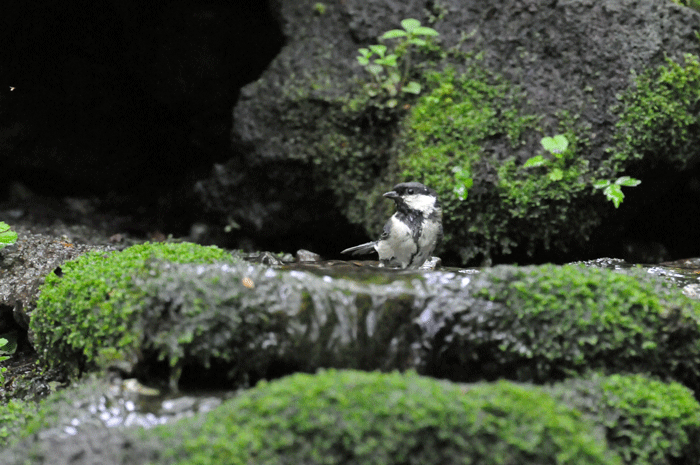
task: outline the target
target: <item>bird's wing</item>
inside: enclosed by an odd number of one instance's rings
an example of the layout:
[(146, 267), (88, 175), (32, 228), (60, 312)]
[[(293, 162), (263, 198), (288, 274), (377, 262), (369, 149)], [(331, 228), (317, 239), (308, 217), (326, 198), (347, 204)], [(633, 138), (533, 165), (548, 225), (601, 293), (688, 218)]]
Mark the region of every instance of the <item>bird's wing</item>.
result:
[(379, 239), (379, 241), (385, 240), (389, 238), (391, 229), (391, 219), (384, 225), (382, 233)]

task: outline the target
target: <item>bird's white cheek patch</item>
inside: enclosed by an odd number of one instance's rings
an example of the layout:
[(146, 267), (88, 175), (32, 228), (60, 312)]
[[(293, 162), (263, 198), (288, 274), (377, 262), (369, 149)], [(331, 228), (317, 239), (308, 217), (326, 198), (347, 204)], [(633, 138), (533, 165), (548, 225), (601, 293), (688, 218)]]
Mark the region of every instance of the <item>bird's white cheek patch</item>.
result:
[(434, 210), (435, 206), (435, 197), (427, 195), (416, 194), (414, 195), (409, 195), (404, 198), (406, 205), (411, 209), (417, 210), (421, 212), (426, 216), (430, 214)]

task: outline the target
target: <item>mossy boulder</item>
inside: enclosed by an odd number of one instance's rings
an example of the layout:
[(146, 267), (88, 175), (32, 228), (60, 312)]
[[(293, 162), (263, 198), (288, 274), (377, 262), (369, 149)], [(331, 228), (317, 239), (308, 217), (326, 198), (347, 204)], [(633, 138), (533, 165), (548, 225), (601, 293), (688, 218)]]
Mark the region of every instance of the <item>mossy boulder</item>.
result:
[(415, 274), (398, 274), (390, 272), (362, 273), (303, 270), (276, 270), (247, 263), (202, 265), (160, 263), (153, 266), (148, 274), (138, 281), (143, 297), (132, 305), (142, 320), (143, 333), (138, 346), (143, 356), (143, 370), (185, 385), (195, 382), (199, 386), (205, 378), (208, 383), (245, 386), (264, 378), (276, 377), (298, 371), (311, 372), (323, 367), (388, 370), (409, 368), (415, 364), (415, 343), (419, 337), (415, 319), (441, 286)]
[(188, 243), (146, 243), (130, 247), (120, 252), (88, 252), (73, 260), (64, 263), (47, 276), (31, 319), (30, 328), (34, 336), (34, 345), (42, 361), (49, 366), (64, 366), (72, 373), (93, 369), (116, 356), (130, 360), (136, 357), (137, 344), (143, 331), (140, 315), (135, 312), (135, 306), (143, 296), (142, 292), (132, 285), (135, 278), (148, 270), (147, 263), (153, 260), (166, 260), (178, 263), (192, 263), (235, 262), (230, 253), (215, 247), (206, 247)]
[(624, 463), (637, 465), (656, 464), (695, 464), (700, 454), (700, 405), (693, 395), (692, 391), (676, 382), (665, 383), (642, 375), (619, 375), (604, 376), (594, 374), (567, 380), (547, 390), (567, 405), (591, 416), (596, 424), (604, 426), (609, 446), (619, 454)]
[(422, 316), (426, 351), (423, 359), (426, 373), (467, 381), (503, 377), (516, 380), (541, 382), (560, 379), (595, 368), (609, 372), (628, 372), (651, 373), (665, 379), (676, 380), (700, 393), (700, 303), (685, 296), (676, 288), (641, 271), (631, 270), (625, 273), (576, 265), (534, 267), (497, 266), (474, 276), (470, 285), (451, 295), (443, 295), (430, 302)]
[(89, 254), (65, 265), (47, 279), (32, 322), (36, 346), (44, 362), (51, 366), (65, 364), (75, 372), (92, 370), (125, 361), (134, 372), (155, 382), (209, 383), (247, 385), (260, 379), (325, 367), (369, 369), (404, 369), (415, 365), (415, 342), (420, 338), (414, 320), (442, 285), (414, 273), (399, 274), (389, 271), (370, 273), (299, 270), (279, 270), (235, 260), (219, 249), (191, 245), (136, 246), (116, 255)]
[(478, 463), (495, 465), (505, 463), (610, 464), (619, 463), (617, 457), (608, 451), (596, 428), (577, 411), (558, 403), (540, 388), (514, 385), (508, 382), (462, 386), (418, 376), (412, 372), (387, 374), (328, 370), (314, 375), (298, 374), (270, 383), (264, 382), (201, 417), (190, 419), (144, 432), (142, 438), (157, 438), (165, 447), (153, 452), (149, 460), (162, 464), (231, 463), (377, 464)]

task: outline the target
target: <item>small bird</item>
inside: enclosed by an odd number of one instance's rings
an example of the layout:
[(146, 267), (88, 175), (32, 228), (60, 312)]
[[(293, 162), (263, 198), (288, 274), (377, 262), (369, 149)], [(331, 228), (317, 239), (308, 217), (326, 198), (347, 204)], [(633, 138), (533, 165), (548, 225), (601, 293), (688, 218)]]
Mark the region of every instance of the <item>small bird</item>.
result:
[(442, 211), (435, 191), (418, 182), (398, 183), (392, 191), (383, 194), (384, 197), (394, 200), (396, 204), (397, 210), (386, 223), (380, 238), (376, 241), (370, 242), (343, 250), (341, 253), (350, 253), (354, 255), (378, 252), (381, 266), (398, 267), (405, 269), (417, 269), (430, 257), (436, 246), (441, 240), (443, 235), (442, 218)]

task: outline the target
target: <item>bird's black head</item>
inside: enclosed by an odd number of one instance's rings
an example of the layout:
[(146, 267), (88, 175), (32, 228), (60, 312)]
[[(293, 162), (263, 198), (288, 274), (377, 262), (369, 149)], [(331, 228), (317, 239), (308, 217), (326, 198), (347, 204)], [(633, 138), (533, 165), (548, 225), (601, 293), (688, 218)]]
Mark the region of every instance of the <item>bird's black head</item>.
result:
[(385, 193), (384, 197), (389, 198), (395, 201), (399, 211), (416, 211), (425, 216), (429, 215), (434, 211), (439, 208), (439, 203), (437, 197), (437, 193), (432, 189), (418, 182), (406, 182), (397, 184), (392, 191)]

